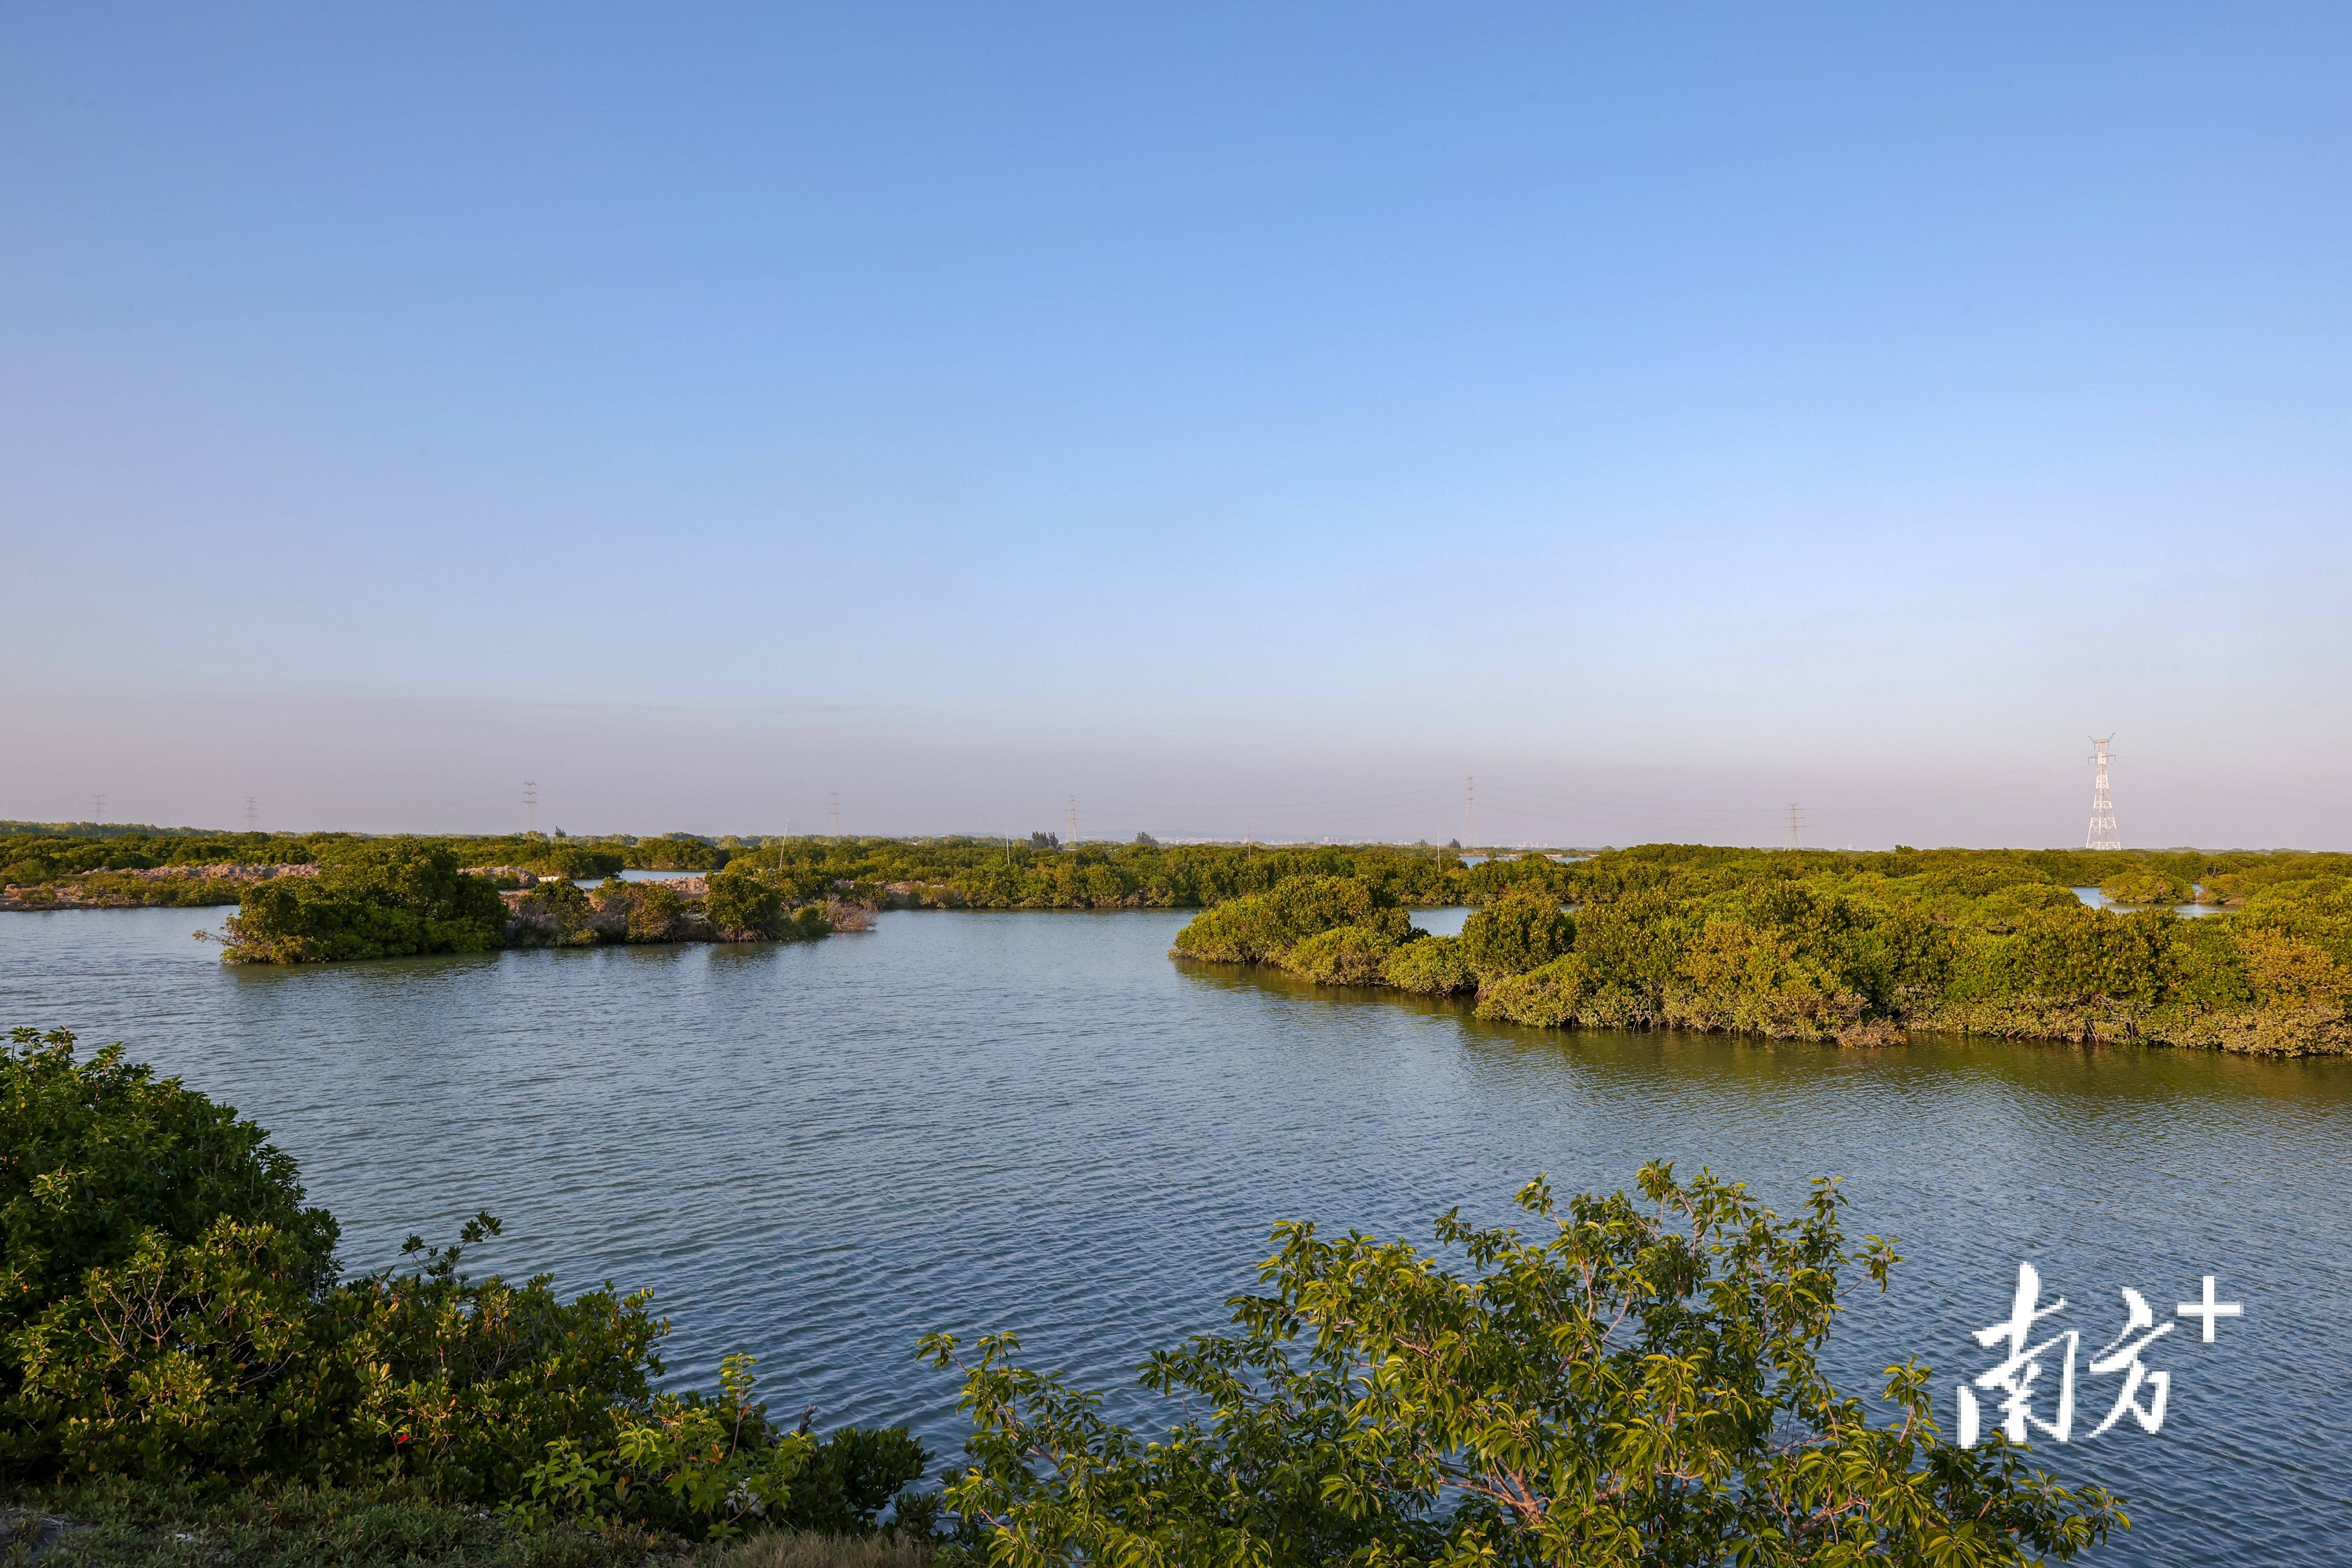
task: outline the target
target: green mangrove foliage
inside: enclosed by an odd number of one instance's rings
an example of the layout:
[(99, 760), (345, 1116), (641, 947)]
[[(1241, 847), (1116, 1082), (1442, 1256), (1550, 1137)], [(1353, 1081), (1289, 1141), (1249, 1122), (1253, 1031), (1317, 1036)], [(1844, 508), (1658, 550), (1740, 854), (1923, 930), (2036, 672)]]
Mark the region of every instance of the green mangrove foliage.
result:
[(864, 912), (814, 903), (795, 907), (785, 890), (754, 871), (733, 869), (709, 878), (702, 896), (688, 896), (660, 883), (630, 883), (613, 878), (591, 891), (562, 879), (544, 880), (508, 900), (513, 914), (505, 936), (509, 946), (574, 946), (691, 941), (807, 941), (828, 934), (838, 926), (854, 928)]
[[(1456, 853), (1423, 847), (1288, 847), (1087, 843), (1063, 847), (1047, 834), (1013, 841), (973, 838), (699, 838), (686, 835), (594, 839), (532, 834), (420, 839), (450, 851), (461, 868), (507, 868), (577, 879), (604, 877), (624, 868), (710, 872), (731, 867), (760, 871), (798, 904), (838, 894), (857, 902), (984, 909), (1201, 907), (1269, 889), (1290, 875), (1360, 876), (1412, 903), (1481, 902), (1512, 886), (1546, 880), (1554, 863), (1541, 857), (1466, 865)], [(0, 876), (18, 905), (62, 900), (89, 877), (110, 874), (181, 872), (126, 884), (109, 894), (124, 901), (235, 903), (236, 883), (219, 880), (201, 893), (191, 886), (200, 867), (256, 872), (289, 864), (325, 866), (369, 839), (350, 834), (242, 835), (125, 831), (103, 838), (56, 832), (0, 837)]]
[(651, 1315), (647, 1294), (599, 1289), (564, 1300), (543, 1276), (520, 1282), (462, 1272), (460, 1253), (498, 1234), (497, 1221), (481, 1215), (446, 1248), (407, 1243), (416, 1266), (337, 1281), (335, 1221), (305, 1201), (295, 1164), (251, 1121), (110, 1048), (79, 1060), (69, 1034), (16, 1029), (0, 1060), (0, 1482), (15, 1488), (110, 1477), (157, 1484), (275, 1481), (352, 1489), (399, 1487), (413, 1495), (503, 1510), (523, 1527), (577, 1518), (704, 1538), (759, 1521), (812, 1530), (865, 1531), (928, 1461), (904, 1429), (837, 1431), (824, 1439), (777, 1427), (756, 1399), (750, 1359), (728, 1360), (718, 1394), (657, 1392), (667, 1321)]
[[(945, 837), (570, 837), (558, 833), (428, 837), (467, 868), (508, 867), (574, 879), (600, 879), (626, 868), (710, 873), (730, 866), (761, 871), (799, 905), (836, 894), (858, 902), (978, 909), (1200, 908), (1268, 890), (1293, 875), (1339, 876), (1367, 880), (1409, 906), (1486, 904), (1515, 889), (1568, 896), (1576, 885), (1573, 865), (1545, 855), (1500, 855), (1468, 863), (1456, 850), (1420, 846), (1286, 847), (1090, 842), (1064, 845), (1046, 833), (1018, 839)], [(324, 866), (367, 838), (349, 834), (264, 835), (134, 828), (0, 824), (0, 883), (19, 908), (67, 900), (86, 879), (109, 875), (124, 879), (105, 890), (106, 899), (136, 902), (236, 902), (236, 883), (215, 876), (206, 889), (189, 886), (201, 869), (253, 873), (289, 864)], [(1911, 858), (2000, 880), (2105, 888), (2126, 905), (2202, 902), (2230, 907), (2276, 883), (2352, 872), (2347, 857), (2252, 852), (1899, 851), (1892, 856), (1805, 856), (1867, 865)], [(1671, 846), (1630, 852), (1685, 854)]]
[(2089, 909), (2072, 889), (2084, 868), (2063, 853), (1948, 851), (1836, 856), (1651, 846), (1555, 868), (1549, 887), (1509, 891), (1471, 916), (1458, 939), (1410, 931), (1377, 883), (1307, 876), (1202, 912), (1176, 937), (1176, 957), (1276, 965), (1324, 984), (1382, 984), (1424, 994), (1474, 994), (1482, 1016), (1542, 1026), (1675, 1027), (1854, 1043), (1887, 1042), (1910, 1027), (2024, 1037), (2152, 1043), (2284, 1054), (2352, 1052), (2352, 863), (2338, 856), (2270, 857), (2225, 873), (2229, 912), (2186, 920), (2168, 908)]
[(313, 872), (276, 877), (244, 886), (240, 911), (224, 923), (225, 960), (235, 963), (291, 963), (422, 954), (478, 952), (504, 946), (558, 946), (699, 940), (735, 941), (810, 940), (864, 919), (862, 911), (796, 902), (774, 877), (746, 868), (730, 868), (709, 878), (701, 893), (611, 878), (591, 892), (559, 876), (503, 894), (495, 879), (463, 868), (446, 845), (422, 839), (369, 839), (344, 844)]
[(486, 879), (463, 874), (456, 856), (443, 847), (415, 839), (366, 840), (348, 847), (314, 876), (273, 878), (245, 889), (239, 913), (225, 921), (226, 957), (232, 963), (298, 963), (492, 950), (502, 944), (508, 912), (497, 889)]
[(1884, 1394), (1900, 1419), (1888, 1425), (1827, 1381), (1817, 1360), (1838, 1307), (1840, 1269), (1859, 1265), (1884, 1290), (1897, 1255), (1876, 1237), (1847, 1251), (1833, 1183), (1818, 1183), (1803, 1215), (1788, 1221), (1706, 1172), (1687, 1184), (1655, 1163), (1640, 1172), (1640, 1197), (1576, 1195), (1561, 1209), (1540, 1179), (1518, 1195), (1537, 1234), (1440, 1218), (1436, 1237), (1467, 1267), (1357, 1234), (1329, 1239), (1303, 1223), (1277, 1226), (1263, 1292), (1231, 1300), (1233, 1330), (1152, 1355), (1140, 1381), (1181, 1412), (1166, 1433), (1146, 1434), (1107, 1421), (1096, 1395), (1016, 1363), (1013, 1335), (984, 1338), (968, 1362), (946, 1335), (926, 1342), (940, 1365), (962, 1364), (973, 1465), (946, 1488), (947, 1504), (985, 1531), (995, 1568), (1067, 1568), (1071, 1564), (1491, 1564), (1497, 1568), (1898, 1563), (1980, 1568), (2070, 1559), (2128, 1523), (2110, 1495), (2062, 1488), (2003, 1440), (1968, 1449), (1945, 1440), (1931, 1417), (1927, 1367), (1893, 1367)]
[(1214, 907), (1196, 917), (1177, 938), (1178, 950), (1191, 956), (1219, 962), (1260, 963), (1282, 961), (1309, 940), (1323, 945), (1320, 951), (1332, 951), (1326, 939), (1340, 936), (1381, 951), (1393, 948), (1410, 936), (1409, 920), (1391, 889), (1364, 879), (1331, 875), (1304, 875), (1286, 879), (1267, 892), (1242, 897)]

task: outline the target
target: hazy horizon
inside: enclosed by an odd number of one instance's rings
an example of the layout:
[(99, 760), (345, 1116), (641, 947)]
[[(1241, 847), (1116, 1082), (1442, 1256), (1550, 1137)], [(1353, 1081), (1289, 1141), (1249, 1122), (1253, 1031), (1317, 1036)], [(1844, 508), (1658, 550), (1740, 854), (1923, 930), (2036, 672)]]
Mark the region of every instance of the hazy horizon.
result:
[(1085, 837), (1458, 837), (1467, 774), (1488, 841), (1781, 843), (1793, 801), (1809, 846), (2079, 844), (2090, 812), (2087, 735), (2116, 733), (2115, 804), (2125, 844), (2352, 847), (2352, 680), (2342, 614), (2352, 567), (2352, 11), (2315, 5), (1489, 11), (873, 7), (751, 10), (419, 5), (393, 13), (105, 5), (0, 16), (0, 552), (11, 593), (0, 692), (0, 818), (206, 824), (368, 830), (512, 831), (533, 779), (539, 826), (573, 831), (823, 831), (836, 791), (845, 833), (1064, 830), (1073, 794)]

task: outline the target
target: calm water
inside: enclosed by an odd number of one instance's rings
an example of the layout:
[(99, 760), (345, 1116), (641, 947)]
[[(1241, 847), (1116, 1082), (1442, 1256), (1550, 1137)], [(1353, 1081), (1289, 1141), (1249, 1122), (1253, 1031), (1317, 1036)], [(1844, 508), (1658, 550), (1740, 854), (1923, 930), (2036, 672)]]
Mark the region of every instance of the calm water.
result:
[(2080, 1438), (2106, 1414), (2115, 1382), (2084, 1378), (2075, 1444), (2042, 1450), (2056, 1469), (2124, 1492), (2138, 1527), (2098, 1561), (2130, 1563), (2352, 1562), (2352, 1381), (2345, 1175), (2352, 1063), (2271, 1063), (2179, 1053), (1932, 1043), (1874, 1054), (1664, 1036), (1558, 1036), (1477, 1024), (1458, 1009), (1177, 966), (1163, 956), (1182, 914), (886, 914), (873, 932), (804, 946), (544, 952), (299, 970), (226, 970), (188, 934), (205, 910), (0, 915), (0, 1020), (71, 1026), (91, 1043), (115, 1038), (269, 1126), (342, 1223), (348, 1264), (384, 1264), (410, 1230), (442, 1239), (479, 1205), (509, 1222), (482, 1266), (658, 1288), (678, 1379), (708, 1384), (727, 1350), (755, 1352), (777, 1411), (815, 1405), (819, 1422), (909, 1420), (945, 1453), (960, 1440), (951, 1381), (912, 1359), (924, 1331), (1019, 1329), (1030, 1360), (1120, 1390), (1145, 1352), (1220, 1321), (1219, 1298), (1250, 1283), (1272, 1222), (1294, 1216), (1427, 1239), (1429, 1219), (1451, 1205), (1496, 1217), (1525, 1178), (1548, 1169), (1561, 1187), (1622, 1186), (1653, 1155), (1741, 1176), (1786, 1210), (1813, 1172), (1846, 1176), (1852, 1233), (1896, 1234), (1908, 1258), (1886, 1302), (1855, 1292), (1832, 1359), (1853, 1384), (1898, 1357), (1933, 1363), (1948, 1426), (1954, 1377), (1991, 1364), (1968, 1333), (2005, 1315), (2019, 1260), (2034, 1260), (2091, 1355), (2123, 1326), (2120, 1286), (2137, 1286), (2167, 1322), (2209, 1272), (2246, 1311), (2207, 1347), (2186, 1321), (2147, 1355), (2175, 1380), (2163, 1431)]

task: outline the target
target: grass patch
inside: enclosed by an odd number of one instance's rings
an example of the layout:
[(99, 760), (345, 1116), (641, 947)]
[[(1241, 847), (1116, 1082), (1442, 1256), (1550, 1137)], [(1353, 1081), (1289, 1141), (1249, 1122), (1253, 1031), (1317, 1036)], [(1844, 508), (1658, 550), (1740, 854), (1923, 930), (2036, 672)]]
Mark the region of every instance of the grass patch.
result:
[(919, 1541), (887, 1534), (862, 1537), (777, 1531), (705, 1549), (694, 1568), (926, 1568), (933, 1560), (932, 1549)]
[(629, 1528), (604, 1530), (566, 1522), (526, 1533), (488, 1510), (439, 1502), (396, 1489), (351, 1490), (272, 1484), (225, 1490), (110, 1479), (8, 1495), (0, 1505), (0, 1564), (42, 1563), (44, 1568), (639, 1568), (656, 1563), (686, 1563), (694, 1549), (676, 1540)]
[(934, 1554), (927, 1543), (888, 1533), (862, 1537), (776, 1530), (701, 1546), (632, 1526), (604, 1528), (566, 1521), (531, 1531), (490, 1510), (446, 1503), (394, 1488), (352, 1490), (272, 1484), (227, 1490), (107, 1479), (0, 1495), (0, 1565), (11, 1568), (929, 1568)]

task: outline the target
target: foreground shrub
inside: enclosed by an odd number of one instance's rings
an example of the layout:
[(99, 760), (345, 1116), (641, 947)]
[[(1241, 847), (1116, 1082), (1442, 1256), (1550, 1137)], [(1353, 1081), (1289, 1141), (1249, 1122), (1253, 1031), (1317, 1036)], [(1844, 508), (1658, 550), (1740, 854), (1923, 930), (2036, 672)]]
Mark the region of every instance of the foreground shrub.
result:
[(737, 1355), (721, 1363), (721, 1395), (667, 1394), (618, 1411), (607, 1443), (566, 1436), (546, 1444), (543, 1456), (523, 1474), (524, 1491), (504, 1506), (510, 1516), (532, 1529), (566, 1518), (646, 1524), (693, 1535), (723, 1538), (755, 1524), (835, 1533), (873, 1531), (881, 1510), (923, 1473), (930, 1455), (901, 1427), (877, 1431), (845, 1427), (823, 1440), (774, 1427), (752, 1395), (752, 1357)]
[[(2105, 1491), (2063, 1489), (2003, 1441), (1967, 1450), (1943, 1440), (1929, 1414), (1927, 1368), (1892, 1368), (1885, 1394), (1901, 1419), (1882, 1426), (1822, 1375), (1816, 1357), (1834, 1316), (1840, 1268), (1859, 1264), (1884, 1289), (1895, 1256), (1878, 1239), (1846, 1252), (1833, 1184), (1819, 1183), (1803, 1215), (1787, 1222), (1706, 1173), (1685, 1184), (1654, 1163), (1641, 1172), (1641, 1198), (1576, 1196), (1561, 1213), (1540, 1179), (1518, 1195), (1538, 1234), (1473, 1227), (1449, 1213), (1436, 1233), (1467, 1267), (1456, 1273), (1404, 1243), (1321, 1237), (1311, 1225), (1279, 1226), (1264, 1294), (1233, 1300), (1234, 1331), (1152, 1356), (1141, 1381), (1182, 1411), (1157, 1440), (1104, 1419), (1097, 1397), (1015, 1363), (1011, 1334), (981, 1341), (961, 1398), (973, 1420), (972, 1468), (946, 1489), (948, 1504), (989, 1531), (988, 1561), (1003, 1568), (1064, 1568), (1072, 1563), (1637, 1565), (1926, 1563), (1978, 1568), (2072, 1557), (2127, 1522)], [(940, 1365), (958, 1361), (953, 1338), (926, 1342)]]
[(778, 1430), (753, 1397), (750, 1358), (729, 1358), (719, 1395), (656, 1392), (667, 1322), (652, 1316), (646, 1292), (621, 1296), (608, 1287), (565, 1300), (544, 1275), (520, 1283), (462, 1272), (462, 1254), (499, 1233), (497, 1220), (481, 1214), (446, 1248), (408, 1240), (413, 1265), (333, 1284), (335, 1226), (324, 1211), (303, 1207), (293, 1163), (230, 1109), (122, 1061), (120, 1047), (77, 1063), (70, 1035), (18, 1029), (0, 1063), (0, 1224), (9, 1246), (0, 1270), (0, 1484), (36, 1485), (112, 1476), (156, 1486), (292, 1482), (322, 1487), (411, 1487), (419, 1497), (501, 1508), (534, 1529), (566, 1517), (699, 1538), (764, 1521), (839, 1532), (867, 1529), (929, 1458), (904, 1431), (840, 1430), (824, 1438)]
[[(12, 1562), (11, 1546), (33, 1546), (42, 1568), (622, 1568), (683, 1563), (685, 1548), (676, 1538), (640, 1529), (561, 1521), (530, 1531), (480, 1508), (436, 1500), (405, 1484), (320, 1487), (267, 1480), (234, 1487), (190, 1482), (150, 1483), (102, 1476), (0, 1497), (23, 1510), (18, 1541), (13, 1541), (0, 1508), (0, 1562)], [(54, 1539), (44, 1552), (38, 1543), (45, 1533)]]
[[(78, 1062), (70, 1033), (16, 1028), (0, 1059), (0, 1475), (43, 1473), (60, 1463), (66, 1430), (50, 1410), (53, 1394), (26, 1390), (27, 1357), (45, 1367), (58, 1354), (84, 1355), (73, 1331), (136, 1309), (144, 1313), (144, 1351), (119, 1345), (108, 1353), (216, 1369), (192, 1383), (184, 1375), (158, 1392), (161, 1409), (209, 1396), (215, 1376), (240, 1384), (287, 1345), (272, 1316), (326, 1289), (335, 1274), (336, 1224), (324, 1209), (305, 1206), (293, 1160), (269, 1145), (263, 1130), (110, 1047)], [(195, 1325), (174, 1351), (171, 1302), (211, 1275), (259, 1342), (238, 1345), (224, 1320)], [(169, 1281), (166, 1292), (142, 1306), (122, 1293)], [(76, 1371), (81, 1384), (104, 1375), (91, 1363)]]

